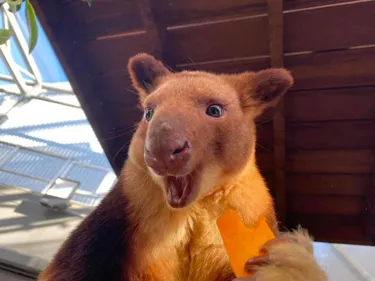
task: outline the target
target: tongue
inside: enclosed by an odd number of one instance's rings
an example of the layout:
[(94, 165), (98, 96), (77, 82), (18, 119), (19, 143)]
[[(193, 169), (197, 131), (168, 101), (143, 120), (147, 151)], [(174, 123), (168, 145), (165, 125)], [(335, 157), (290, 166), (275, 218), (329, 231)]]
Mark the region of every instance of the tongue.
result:
[(189, 177), (168, 177), (167, 182), (167, 196), (168, 202), (172, 208), (179, 208), (184, 207), (187, 201), (191, 187), (191, 184), (188, 178)]

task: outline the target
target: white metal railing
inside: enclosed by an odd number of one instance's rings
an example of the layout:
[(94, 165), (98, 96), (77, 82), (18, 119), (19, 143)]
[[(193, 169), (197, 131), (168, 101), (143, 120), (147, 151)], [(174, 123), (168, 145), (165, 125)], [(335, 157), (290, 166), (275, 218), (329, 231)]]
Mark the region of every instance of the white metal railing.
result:
[[(72, 157), (63, 156), (52, 152), (42, 151), (28, 147), (17, 145), (3, 141), (0, 141), (0, 144), (5, 145), (12, 147), (12, 150), (8, 152), (4, 155), (0, 155), (0, 171), (15, 175), (21, 176), (42, 182), (46, 183), (46, 185), (42, 191), (40, 192), (42, 195), (47, 193), (47, 192), (55, 182), (59, 178), (65, 178), (72, 167), (75, 166), (96, 170), (99, 172), (105, 172), (107, 176), (114, 175), (111, 169), (81, 162), (71, 158)], [(40, 155), (44, 155), (53, 157), (61, 159), (66, 161), (62, 166), (52, 178), (47, 178), (41, 177), (4, 168), (4, 165), (16, 154), (21, 150), (24, 150), (37, 153)], [(78, 189), (71, 195), (79, 195), (95, 199), (102, 199), (102, 195), (91, 192)], [(105, 182), (105, 179), (103, 179), (102, 183), (110, 184), (112, 186), (115, 182), (114, 178), (109, 182)]]
[[(9, 95), (15, 95), (19, 97), (18, 101), (9, 109), (0, 116), (0, 123), (7, 120), (8, 114), (11, 110), (24, 103), (34, 99), (42, 100), (72, 107), (79, 107), (81, 106), (56, 100), (43, 96), (44, 93), (51, 92), (75, 95), (69, 83), (45, 83), (35, 60), (29, 52), (27, 40), (27, 30), (23, 30), (24, 22), (18, 14), (14, 14), (9, 11), (9, 4), (3, 3), (0, 8), (0, 12), (3, 16), (3, 22), (4, 28), (11, 30), (14, 42), (28, 69), (26, 69), (18, 64), (13, 57), (11, 48), (13, 45), (9, 39), (6, 44), (0, 45), (0, 54), (4, 61), (10, 75), (0, 74), (0, 81), (9, 82), (0, 86), (0, 91)], [(0, 156), (0, 171), (10, 174), (40, 181), (47, 184), (41, 194), (45, 194), (58, 178), (64, 178), (73, 166), (85, 167), (91, 169), (107, 173), (107, 176), (113, 174), (111, 170), (106, 168), (80, 162), (79, 159), (75, 159), (57, 154), (39, 150), (27, 147), (0, 141), (0, 144), (11, 146), (13, 147), (12, 151)], [(9, 160), (21, 150), (27, 150), (35, 152), (41, 155), (46, 155), (62, 159), (66, 161), (59, 171), (51, 178), (44, 178), (12, 170), (6, 169), (4, 166)], [(77, 189), (74, 194), (86, 197), (99, 198), (99, 194)], [(108, 180), (103, 180), (102, 184), (108, 185)]]
[[(0, 74), (0, 81), (3, 81), (16, 84), (18, 89), (16, 93), (23, 97), (19, 102), (25, 99), (29, 99), (33, 97), (43, 100), (54, 102), (57, 102), (40, 95), (46, 91), (51, 91), (69, 94), (74, 94), (72, 88), (60, 83), (45, 83), (33, 56), (28, 51), (28, 46), (27, 39), (21, 28), (23, 21), (18, 14), (14, 14), (9, 11), (9, 6), (7, 3), (3, 3), (0, 10), (3, 16), (3, 21), (4, 27), (12, 31), (12, 37), (20, 52), (20, 54), (25, 62), (29, 70), (26, 69), (18, 64), (14, 59), (11, 52), (11, 40), (0, 46), (0, 55), (4, 60), (5, 64), (11, 74), (9, 75)], [(4, 92), (7, 92), (7, 88), (9, 85), (0, 86)], [(62, 103), (65, 105), (74, 106), (74, 105)], [(14, 92), (10, 92), (10, 94), (15, 94)], [(23, 75), (28, 77), (26, 79)]]

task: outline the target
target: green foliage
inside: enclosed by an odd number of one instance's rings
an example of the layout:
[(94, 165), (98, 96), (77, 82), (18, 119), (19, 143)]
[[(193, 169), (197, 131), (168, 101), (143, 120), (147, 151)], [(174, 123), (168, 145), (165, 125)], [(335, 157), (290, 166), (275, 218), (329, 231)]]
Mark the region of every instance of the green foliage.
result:
[(9, 5), (13, 5), (16, 6), (22, 4), (23, 1), (24, 3), (24, 0), (6, 0), (6, 1)]
[(17, 5), (10, 5), (9, 10), (10, 12), (15, 13), (19, 11), (21, 7), (21, 4)]
[[(13, 13), (15, 13), (19, 11), (23, 3), (25, 2), (26, 6), (26, 15), (29, 32), (29, 53), (31, 53), (35, 47), (37, 42), (38, 36), (38, 31), (35, 12), (29, 0), (5, 0), (5, 2), (9, 4), (9, 11)], [(0, 30), (0, 45), (5, 44), (12, 34), (10, 30), (8, 30), (2, 29), (4, 30)]]
[(12, 34), (10, 30), (4, 29), (0, 29), (0, 45), (5, 44), (8, 40)]
[(19, 11), (21, 7), (22, 3), (26, 0), (6, 0), (6, 1), (9, 5), (9, 11), (13, 13), (15, 13)]
[(38, 36), (38, 29), (37, 25), (35, 12), (29, 0), (26, 0), (26, 15), (29, 31), (30, 36), (29, 37), (29, 53), (31, 53), (35, 47), (37, 42)]

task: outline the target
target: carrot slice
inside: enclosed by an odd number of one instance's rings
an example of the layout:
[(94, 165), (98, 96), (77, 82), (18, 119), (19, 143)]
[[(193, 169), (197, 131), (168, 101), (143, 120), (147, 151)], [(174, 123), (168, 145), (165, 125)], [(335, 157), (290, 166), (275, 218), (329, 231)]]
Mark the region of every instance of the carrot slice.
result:
[(254, 274), (246, 272), (244, 268), (246, 262), (251, 258), (261, 255), (260, 250), (265, 243), (275, 238), (275, 236), (264, 217), (260, 217), (254, 228), (247, 228), (243, 223), (237, 213), (233, 210), (230, 210), (217, 220), (217, 224), (233, 270), (237, 278), (250, 277)]

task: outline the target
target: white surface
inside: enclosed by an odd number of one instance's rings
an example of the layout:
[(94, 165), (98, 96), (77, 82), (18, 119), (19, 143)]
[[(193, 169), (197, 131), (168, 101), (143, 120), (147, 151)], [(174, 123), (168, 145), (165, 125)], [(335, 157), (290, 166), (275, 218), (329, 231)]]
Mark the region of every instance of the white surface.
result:
[(319, 263), (326, 273), (330, 281), (364, 281), (375, 280), (375, 247), (363, 246), (342, 245), (323, 243), (315, 243), (315, 255)]

